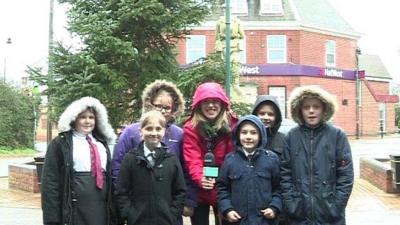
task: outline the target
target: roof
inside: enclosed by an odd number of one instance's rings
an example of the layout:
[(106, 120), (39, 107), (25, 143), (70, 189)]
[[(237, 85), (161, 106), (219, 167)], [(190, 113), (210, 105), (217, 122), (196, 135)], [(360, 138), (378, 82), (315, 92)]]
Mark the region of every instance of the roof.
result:
[[(235, 14), (243, 23), (247, 28), (261, 27), (267, 29), (275, 29), (278, 27), (284, 27), (289, 29), (304, 30), (309, 30), (319, 32), (324, 32), (330, 34), (348, 37), (353, 39), (357, 39), (362, 35), (355, 31), (327, 0), (282, 0), (283, 14), (281, 15), (260, 15), (260, 0), (255, 0), (251, 1), (248, 1), (248, 11), (247, 15)], [(215, 7), (214, 10), (203, 24), (206, 27), (212, 27), (220, 16), (225, 16), (222, 7)]]
[(387, 79), (392, 79), (392, 78), (378, 55), (373, 55), (363, 54), (358, 56), (359, 64), (359, 70), (365, 70), (365, 75), (368, 77), (380, 78)]
[(297, 19), (301, 26), (309, 27), (331, 31), (359, 36), (359, 35), (336, 10), (327, 0), (288, 0), (293, 3), (295, 13), (298, 17)]

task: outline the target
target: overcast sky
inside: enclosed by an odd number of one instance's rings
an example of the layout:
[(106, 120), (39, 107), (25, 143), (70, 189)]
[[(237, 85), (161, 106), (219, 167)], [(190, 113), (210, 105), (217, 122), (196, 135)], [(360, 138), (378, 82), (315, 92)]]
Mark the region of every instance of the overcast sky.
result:
[[(0, 0), (0, 79), (3, 80), (4, 66), (4, 62), (6, 59), (6, 72), (7, 80), (17, 80), (24, 75), (24, 71), (27, 65), (38, 66), (45, 66), (47, 58), (48, 35), (49, 0)], [(400, 83), (400, 29), (396, 25), (400, 19), (400, 2), (397, 0), (382, 0), (378, 1), (368, 0), (328, 0), (356, 31), (362, 34), (359, 45), (363, 53), (379, 55), (396, 83)], [(57, 5), (56, 0), (55, 1), (54, 27), (56, 40), (70, 40), (68, 33), (63, 30), (65, 17), (63, 8)], [(12, 38), (12, 44), (5, 44), (8, 37)]]

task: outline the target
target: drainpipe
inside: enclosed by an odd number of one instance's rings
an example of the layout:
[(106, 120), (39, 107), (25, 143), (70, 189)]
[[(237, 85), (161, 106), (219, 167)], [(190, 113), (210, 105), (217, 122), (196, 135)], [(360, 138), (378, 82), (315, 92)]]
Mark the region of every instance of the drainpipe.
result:
[(360, 137), (360, 126), (361, 108), (361, 81), (359, 77), (359, 56), (361, 53), (361, 51), (359, 47), (357, 47), (356, 50), (355, 54), (356, 58), (356, 139), (359, 139)]

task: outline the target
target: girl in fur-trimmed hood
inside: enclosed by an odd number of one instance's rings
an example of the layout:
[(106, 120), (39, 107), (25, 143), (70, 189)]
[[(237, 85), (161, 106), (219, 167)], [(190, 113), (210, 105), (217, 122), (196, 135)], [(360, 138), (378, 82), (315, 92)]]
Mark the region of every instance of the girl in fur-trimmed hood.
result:
[(333, 116), (336, 110), (337, 106), (335, 97), (320, 87), (315, 85), (311, 85), (307, 86), (304, 86), (294, 89), (290, 96), (289, 101), (291, 115), (294, 121), (300, 125), (304, 125), (304, 119), (301, 113), (301, 108), (302, 104), (305, 99), (315, 98), (319, 100), (323, 103), (324, 109), (324, 113), (321, 122), (326, 122), (330, 120)]
[(107, 141), (108, 144), (112, 144), (116, 141), (116, 136), (113, 129), (109, 123), (107, 111), (103, 104), (101, 104), (99, 100), (95, 98), (91, 97), (84, 97), (80, 99), (71, 103), (65, 110), (60, 117), (58, 123), (58, 129), (60, 133), (68, 131), (73, 129), (73, 125), (76, 119), (80, 113), (84, 111), (88, 108), (93, 108), (96, 113), (96, 124), (95, 128), (93, 132), (95, 132)]
[(65, 110), (60, 117), (59, 122), (59, 135), (51, 141), (46, 152), (45, 161), (42, 171), (42, 182), (41, 189), (42, 199), (43, 223), (48, 225), (55, 224), (78, 225), (113, 225), (116, 217), (113, 213), (111, 199), (111, 156), (108, 145), (114, 143), (116, 137), (111, 126), (108, 121), (107, 111), (102, 103), (94, 97), (83, 97), (71, 103)]
[(172, 100), (172, 105), (171, 112), (166, 117), (164, 112), (163, 115), (167, 118), (167, 122), (173, 121), (183, 113), (184, 109), (184, 99), (182, 93), (178, 89), (175, 84), (165, 80), (156, 80), (149, 85), (145, 86), (147, 87), (143, 90), (142, 97), (142, 111), (147, 112), (155, 108), (153, 101), (157, 96), (161, 94), (161, 92), (166, 92), (171, 96)]

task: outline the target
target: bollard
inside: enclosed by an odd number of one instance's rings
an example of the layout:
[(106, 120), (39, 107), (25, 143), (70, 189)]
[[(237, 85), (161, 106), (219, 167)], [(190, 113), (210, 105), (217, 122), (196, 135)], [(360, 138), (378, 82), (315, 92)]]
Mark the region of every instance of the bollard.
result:
[(34, 157), (36, 167), (38, 182), (39, 190), (41, 190), (41, 182), (42, 170), (44, 163), (44, 159), (46, 158), (39, 156), (41, 157)]
[(400, 155), (388, 155), (390, 156), (390, 160), (393, 177), (392, 176), (393, 185), (393, 189), (397, 191), (400, 191)]

